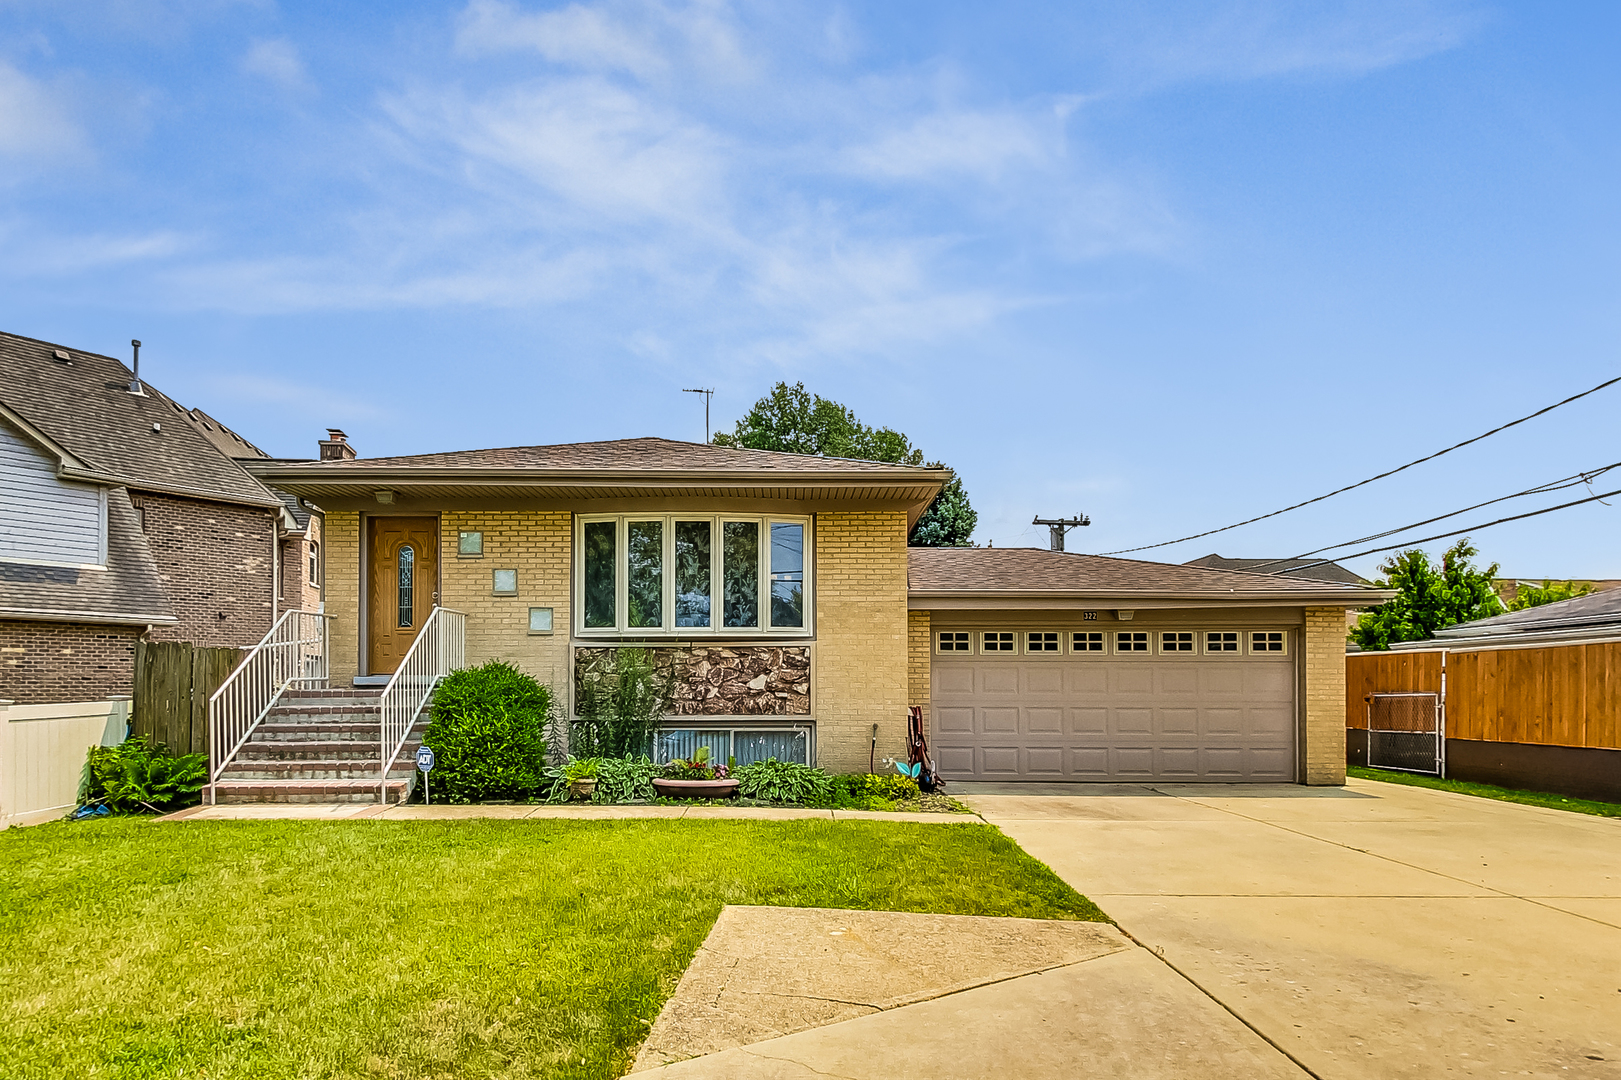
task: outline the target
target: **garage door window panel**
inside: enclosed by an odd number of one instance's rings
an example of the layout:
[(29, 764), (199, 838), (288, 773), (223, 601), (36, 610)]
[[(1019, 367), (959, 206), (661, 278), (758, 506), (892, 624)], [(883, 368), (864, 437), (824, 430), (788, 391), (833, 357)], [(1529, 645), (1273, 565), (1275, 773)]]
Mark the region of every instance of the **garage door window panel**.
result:
[(1047, 654), (1057, 654), (1061, 652), (1060, 635), (1057, 631), (1035, 631), (1025, 633), (1025, 651), (1030, 654), (1042, 655)]
[(1106, 635), (1100, 631), (1078, 631), (1071, 634), (1071, 652), (1076, 655), (1101, 656), (1107, 653), (1107, 646)]
[(1145, 631), (1121, 631), (1114, 634), (1115, 651), (1116, 655), (1147, 655), (1150, 651), (1150, 633)]
[(1249, 634), (1251, 655), (1281, 656), (1286, 655), (1287, 647), (1287, 633), (1282, 631), (1253, 631)]
[(1241, 654), (1241, 634), (1237, 631), (1209, 631), (1204, 634), (1204, 651), (1206, 655), (1227, 656), (1236, 656)]
[(942, 631), (937, 634), (936, 648), (938, 652), (944, 654), (968, 654), (972, 652), (972, 633), (967, 631)]
[(1195, 652), (1195, 633), (1188, 631), (1162, 631), (1159, 635), (1159, 649), (1162, 654), (1191, 654)]
[(993, 632), (983, 632), (981, 636), (981, 651), (988, 654), (1001, 653), (1012, 654), (1017, 652), (1017, 635), (1011, 631), (995, 631)]

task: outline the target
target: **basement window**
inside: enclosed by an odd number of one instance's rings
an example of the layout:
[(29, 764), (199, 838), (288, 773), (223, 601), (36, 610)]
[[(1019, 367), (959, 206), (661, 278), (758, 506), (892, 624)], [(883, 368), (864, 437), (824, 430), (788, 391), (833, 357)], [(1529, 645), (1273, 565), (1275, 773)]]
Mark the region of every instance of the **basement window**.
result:
[(938, 634), (937, 644), (939, 652), (946, 653), (953, 652), (966, 653), (971, 651), (971, 634), (966, 631), (943, 631)]

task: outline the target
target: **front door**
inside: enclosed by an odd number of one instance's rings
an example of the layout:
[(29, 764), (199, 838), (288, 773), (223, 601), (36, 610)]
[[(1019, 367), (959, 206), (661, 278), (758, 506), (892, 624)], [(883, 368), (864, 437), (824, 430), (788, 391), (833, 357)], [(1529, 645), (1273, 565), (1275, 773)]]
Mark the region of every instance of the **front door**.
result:
[(369, 519), (368, 672), (374, 675), (393, 674), (438, 601), (437, 522), (432, 518), (376, 517)]

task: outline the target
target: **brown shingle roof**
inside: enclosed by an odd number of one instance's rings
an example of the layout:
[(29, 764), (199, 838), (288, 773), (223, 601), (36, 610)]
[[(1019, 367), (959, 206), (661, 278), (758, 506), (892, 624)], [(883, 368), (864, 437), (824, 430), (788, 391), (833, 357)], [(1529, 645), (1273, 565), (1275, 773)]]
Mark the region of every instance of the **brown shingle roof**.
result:
[(651, 437), (618, 440), (445, 452), (405, 456), (310, 462), (290, 466), (300, 472), (365, 469), (589, 471), (758, 473), (775, 472), (812, 475), (824, 473), (865, 473), (927, 477), (933, 471), (926, 468), (858, 460), (723, 447)]
[(1107, 596), (1248, 597), (1285, 598), (1341, 594), (1376, 603), (1362, 587), (1277, 576), (1028, 548), (916, 548), (909, 548), (909, 592), (915, 594), (1062, 594)]
[[(0, 402), (97, 472), (113, 477), (133, 488), (193, 495), (200, 498), (271, 507), (278, 502), (267, 490), (212, 444), (187, 411), (147, 383), (144, 396), (127, 392), (133, 374), (116, 359), (0, 332)], [(59, 348), (70, 356), (71, 363), (60, 362), (52, 355)], [(152, 431), (153, 423), (161, 425), (161, 432)]]
[(1250, 571), (1278, 576), (1286, 576), (1356, 585), (1368, 583), (1352, 571), (1333, 562), (1307, 558), (1268, 559), (1223, 557), (1218, 554), (1212, 554), (1186, 562), (1184, 565), (1222, 569)]

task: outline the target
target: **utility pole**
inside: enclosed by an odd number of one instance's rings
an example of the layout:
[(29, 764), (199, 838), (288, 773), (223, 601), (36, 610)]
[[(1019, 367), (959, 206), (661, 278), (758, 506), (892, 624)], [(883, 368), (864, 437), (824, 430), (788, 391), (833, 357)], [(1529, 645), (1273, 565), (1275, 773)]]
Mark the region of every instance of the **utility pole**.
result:
[(1065, 534), (1071, 528), (1091, 525), (1088, 516), (1081, 515), (1067, 519), (1043, 519), (1038, 517), (1034, 518), (1032, 524), (1039, 525), (1048, 525), (1050, 533), (1050, 550), (1061, 552), (1065, 550)]
[(710, 402), (715, 389), (711, 388), (709, 389), (685, 389), (681, 392), (700, 394), (704, 394), (705, 406), (705, 442), (707, 445), (710, 441)]

